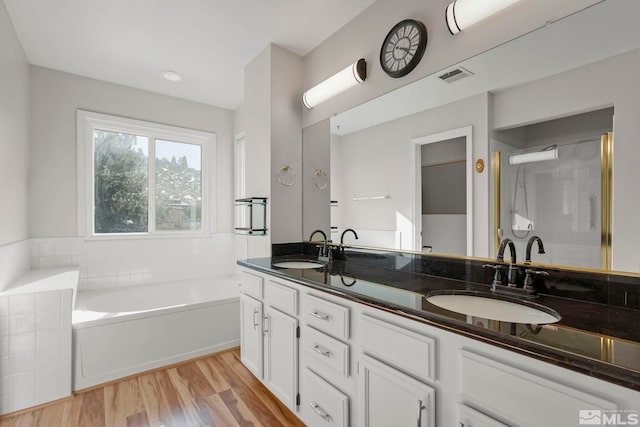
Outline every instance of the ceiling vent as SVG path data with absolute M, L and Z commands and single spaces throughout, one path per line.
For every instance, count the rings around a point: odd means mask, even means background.
M 473 75 L 473 73 L 466 69 L 462 67 L 457 67 L 450 70 L 438 76 L 439 79 L 446 82 L 451 83 L 467 77 Z

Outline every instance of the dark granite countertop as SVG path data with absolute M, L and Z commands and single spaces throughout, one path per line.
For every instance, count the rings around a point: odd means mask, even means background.
M 281 277 L 321 291 L 381 309 L 437 327 L 632 389 L 640 391 L 640 306 L 638 306 L 640 278 L 556 270 L 551 271 L 551 275 L 535 302 L 558 312 L 562 318 L 556 323 L 541 326 L 499 321 L 474 317 L 443 309 L 428 302 L 424 296 L 431 292 L 464 290 L 489 294 L 492 271 L 482 268 L 483 263 L 472 259 L 456 258 L 443 258 L 399 253 L 347 251 L 347 260 L 335 260 L 317 269 L 284 269 L 272 266 L 279 261 L 297 259 L 313 259 L 309 254 L 305 255 L 274 251 L 274 258 L 261 258 L 238 261 L 239 265 Z

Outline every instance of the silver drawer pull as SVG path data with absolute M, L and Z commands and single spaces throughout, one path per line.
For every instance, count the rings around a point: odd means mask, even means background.
M 314 402 L 315 403 L 310 403 L 311 408 L 322 418 L 326 421 L 329 422 L 331 421 L 331 416 L 324 411 L 318 404 Z
M 315 351 L 323 356 L 330 358 L 331 356 L 331 352 L 328 350 L 324 349 L 318 345 L 316 344 L 315 344 L 310 347 Z
M 314 317 L 323 320 L 328 321 L 330 320 L 330 316 L 326 314 L 323 314 L 317 311 L 311 311 L 309 314 Z
M 257 314 L 258 316 L 259 312 L 258 308 L 254 308 L 253 315 L 254 330 L 257 329 L 258 325 Z

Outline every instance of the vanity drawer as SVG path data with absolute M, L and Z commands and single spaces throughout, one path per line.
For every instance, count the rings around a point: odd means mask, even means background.
M 244 271 L 242 273 L 241 288 L 242 292 L 246 294 L 254 297 L 258 299 L 263 299 L 263 277 Z
M 459 350 L 461 367 L 460 400 L 504 420 L 506 425 L 530 425 L 533 419 L 536 425 L 553 426 L 562 426 L 575 425 L 581 410 L 596 408 L 603 410 L 618 410 L 616 403 L 582 391 L 569 384 L 565 385 L 557 381 L 562 378 L 545 378 L 544 372 L 528 372 L 528 366 L 520 364 L 512 364 L 515 360 L 502 360 L 494 355 L 484 355 L 465 348 Z M 539 408 L 546 408 L 542 412 Z
M 311 327 L 305 327 L 301 335 L 302 343 L 304 350 L 310 357 L 309 364 L 313 367 L 318 367 L 320 371 L 323 367 L 327 367 L 340 374 L 346 377 L 349 373 L 349 345 L 345 344 L 338 340 L 318 331 Z
M 365 353 L 369 354 L 413 375 L 424 380 L 434 381 L 435 367 L 435 339 L 367 315 L 363 315 L 361 328 L 362 338 L 362 347 Z
M 338 339 L 345 340 L 349 339 L 349 308 L 333 303 L 311 295 L 305 295 L 303 298 L 303 314 L 305 322 L 309 325 Z
M 306 368 L 303 372 L 302 377 L 302 398 L 301 407 L 302 417 L 307 426 L 312 427 L 341 426 L 349 426 L 349 404 L 348 397 L 329 383 L 323 379 L 310 369 Z
M 285 285 L 271 280 L 269 280 L 264 287 L 264 300 L 268 305 L 281 311 L 296 316 L 298 311 L 298 293 L 297 289 Z

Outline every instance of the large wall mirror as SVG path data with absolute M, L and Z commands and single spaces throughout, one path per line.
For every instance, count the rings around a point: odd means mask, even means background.
M 355 241 L 350 233 L 344 243 L 363 246 L 492 258 L 500 238 L 509 237 L 518 246 L 518 261 L 524 261 L 524 247 L 531 236 L 540 235 L 548 252 L 533 259 L 539 263 L 640 272 L 640 256 L 635 248 L 640 232 L 636 219 L 640 206 L 640 193 L 634 187 L 640 180 L 640 142 L 640 80 L 636 77 L 640 66 L 640 28 L 633 20 L 640 15 L 640 2 L 629 0 L 606 0 L 495 48 L 335 116 L 325 123 L 317 124 L 303 132 L 303 153 L 309 143 L 305 134 L 323 135 L 317 127 L 329 127 L 321 146 L 331 154 L 322 158 L 330 179 L 327 190 L 305 189 L 303 212 L 303 229 L 331 229 L 332 241 L 339 241 L 344 228 L 355 228 L 360 239 Z M 304 174 L 318 169 L 318 140 L 313 143 L 314 156 L 304 155 Z M 613 155 L 603 157 L 603 138 L 607 136 Z M 606 187 L 602 173 L 606 167 L 613 169 Z

